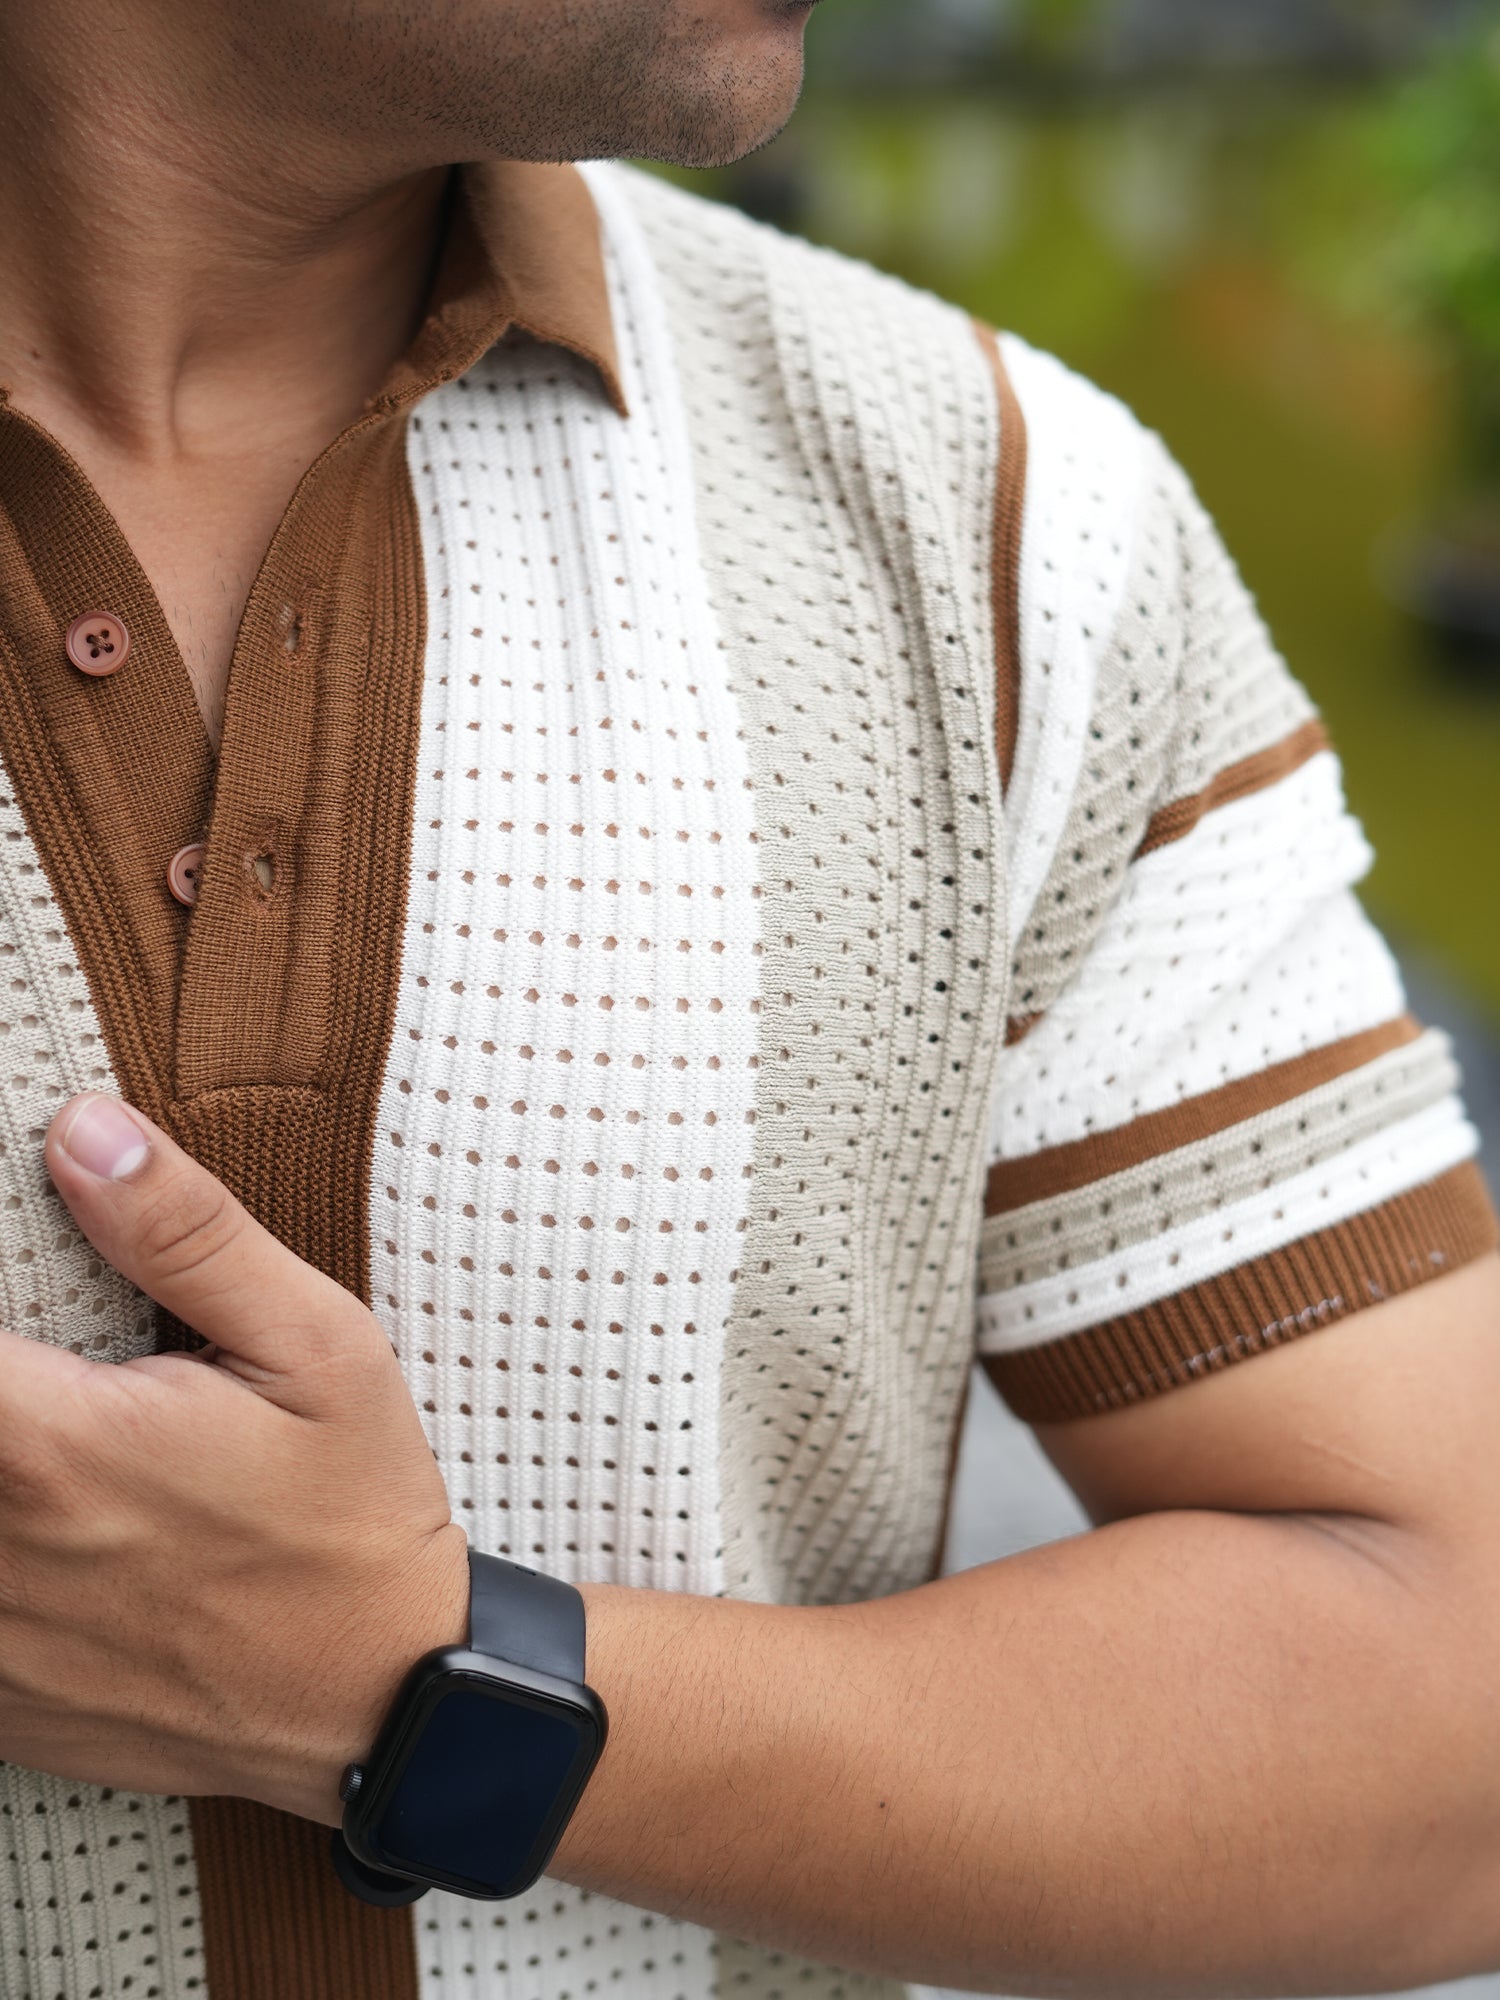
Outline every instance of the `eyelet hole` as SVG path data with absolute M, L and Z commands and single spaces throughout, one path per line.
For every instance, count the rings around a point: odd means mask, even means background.
M 249 857 L 250 871 L 262 892 L 269 896 L 275 888 L 276 872 L 274 859 L 271 854 L 263 852 Z

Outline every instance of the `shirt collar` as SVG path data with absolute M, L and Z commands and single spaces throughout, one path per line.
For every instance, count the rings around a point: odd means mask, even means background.
M 433 388 L 464 373 L 513 326 L 543 343 L 560 345 L 591 364 L 616 410 L 626 415 L 597 211 L 586 182 L 575 166 L 495 160 L 458 167 L 453 177 L 448 225 L 426 317 L 406 353 L 393 367 L 374 405 L 390 409 L 407 405 Z

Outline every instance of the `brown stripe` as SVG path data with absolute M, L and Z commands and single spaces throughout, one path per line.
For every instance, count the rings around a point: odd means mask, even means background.
M 1168 1298 L 1070 1336 L 1011 1354 L 983 1357 L 986 1370 L 1015 1414 L 1029 1423 L 1062 1423 L 1128 1406 L 1195 1381 L 1411 1290 L 1500 1246 L 1500 1228 L 1480 1170 L 1469 1162 L 1373 1209 Z
M 491 268 L 504 288 L 506 313 L 541 342 L 564 345 L 594 363 L 620 416 L 628 415 L 609 295 L 599 215 L 587 183 L 576 166 L 501 159 L 460 168 Z
M 1198 793 L 1173 801 L 1153 814 L 1138 848 L 1136 858 L 1184 838 L 1211 811 L 1277 783 L 1331 745 L 1323 723 L 1314 717 L 1280 741 L 1229 765 Z
M 1004 362 L 997 334 L 976 320 L 974 330 L 994 376 L 999 409 L 1000 449 L 994 516 L 992 572 L 992 605 L 996 662 L 996 743 L 1002 786 L 1008 788 L 1013 768 L 1019 717 L 1022 654 L 1021 649 L 1020 574 L 1029 447 L 1025 416 Z
M 1407 1015 L 1308 1052 L 1104 1132 L 994 1165 L 989 1172 L 985 1214 L 991 1217 L 1079 1189 L 1258 1116 L 1420 1038 L 1422 1025 Z
M 192 1823 L 207 1964 L 206 2000 L 339 2000 L 417 2000 L 419 1984 L 411 1909 L 374 1910 L 353 1899 L 331 1876 L 328 1829 L 238 1798 L 194 1800 Z
M 400 972 L 425 636 L 425 594 L 420 536 L 400 417 L 369 416 L 346 432 L 306 477 L 268 553 L 237 637 L 221 758 L 215 774 L 182 662 L 148 581 L 103 504 L 62 449 L 19 412 L 0 408 L 0 753 L 80 961 L 119 1087 L 227 1184 L 280 1239 L 358 1295 L 368 1298 L 368 1182 L 374 1123 Z M 192 1803 L 209 2000 L 414 2000 L 419 1988 L 410 1912 L 372 1910 L 350 1898 L 328 1867 L 326 1831 L 236 1799 Z M 87 684 L 65 662 L 61 636 L 77 611 L 101 603 L 123 616 L 133 635 L 129 671 Z M 198 903 L 189 915 L 167 894 L 163 867 L 175 845 L 206 833 L 207 855 Z M 272 856 L 274 888 L 264 894 L 251 863 Z
M 202 897 L 188 929 L 172 1129 L 280 1238 L 369 1303 L 368 1191 L 373 1132 L 400 976 L 426 629 L 426 597 L 419 523 L 406 469 L 405 421 L 393 421 L 350 451 L 348 502 L 335 462 L 311 534 L 288 516 L 297 569 L 314 560 L 307 546 L 345 521 L 347 538 L 310 628 L 326 617 L 323 658 L 309 668 L 303 713 L 275 690 L 287 675 L 259 586 L 237 649 Z M 205 1943 L 211 2000 L 417 2000 L 419 1985 L 412 1912 L 360 1905 L 331 1875 L 327 1831 L 242 1800 L 195 1800 L 192 1813 Z M 251 939 L 234 846 L 219 826 L 279 826 L 284 785 L 293 852 L 289 886 L 306 907 L 282 934 L 259 935 L 260 980 L 246 976 Z M 226 915 L 239 888 L 237 921 L 204 923 Z

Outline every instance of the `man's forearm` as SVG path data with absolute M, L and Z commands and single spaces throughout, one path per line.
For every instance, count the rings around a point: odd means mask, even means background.
M 792 1610 L 612 1589 L 590 1592 L 591 1677 L 612 1710 L 612 1745 L 558 1856 L 553 1872 L 602 1891 L 849 1968 L 1005 1991 L 1152 1995 L 1346 1991 L 1419 1984 L 1500 1961 L 1500 1731 L 1492 1691 L 1492 1594 L 1462 1576 L 1463 1556 L 1369 1525 L 1347 1535 L 1298 1518 L 1179 1513 L 1144 1517 L 883 1601 L 840 1609 Z

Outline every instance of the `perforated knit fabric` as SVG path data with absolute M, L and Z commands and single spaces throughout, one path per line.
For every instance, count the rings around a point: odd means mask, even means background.
M 1027 916 L 1039 921 L 1056 899 L 1042 892 L 1077 798 L 1093 730 L 1110 711 L 1114 663 L 1124 669 L 1165 641 L 1171 618 L 1152 570 L 1161 568 L 1143 540 L 1138 508 L 1148 441 L 1123 405 L 1017 339 L 1006 338 L 1002 352 L 1030 434 L 1020 585 L 1021 678 L 1015 763 L 1006 800 L 1012 928 L 1025 941 Z M 1144 602 L 1148 625 L 1154 599 L 1158 627 L 1130 640 L 1130 610 Z M 1027 972 L 1021 967 L 1012 1004 L 1019 1009 Z M 1127 583 L 1138 552 L 1136 587 L 1127 600 Z
M 629 422 L 572 360 L 515 340 L 424 405 L 408 435 L 429 596 L 429 646 L 414 801 L 407 934 L 372 1164 L 369 1259 L 375 1306 L 395 1337 L 462 1522 L 475 1541 L 574 1576 L 808 1599 L 897 1587 L 930 1571 L 968 1351 L 984 1122 L 1004 996 L 1003 894 L 993 733 L 989 558 L 997 434 L 991 378 L 962 315 L 622 175 L 598 174 Z M 519 2000 L 628 1979 L 633 1995 L 855 1996 L 889 1989 L 549 1885 L 498 1914 L 431 1896 L 413 1917 L 422 1990 Z M 696 400 L 673 367 L 685 294 L 654 262 L 639 225 L 696 233 L 776 332 L 761 393 L 742 398 L 717 463 L 767 534 L 753 589 L 716 501 L 711 552 L 695 547 Z M 158 1827 L 144 1894 L 193 1891 L 191 1838 L 171 1805 L 125 1803 Z M 702 335 L 727 397 L 743 391 L 735 298 L 722 294 Z M 842 313 L 872 327 L 870 380 L 844 379 Z M 4 1916 L 6 1974 L 22 2000 L 34 1951 L 16 1916 Z M 163 1992 L 190 1988 L 202 1967 L 185 1932 L 161 1972 Z M 111 1992 L 137 1979 L 123 1926 L 105 1975 Z M 779 509 L 774 487 L 788 475 L 813 487 L 802 511 Z M 70 1933 L 41 1945 L 74 1971 L 83 1945 Z M 785 456 L 768 456 L 755 432 L 769 407 Z M 38 870 L 24 836 L 10 878 Z M 29 1850 L 14 1864 L 27 1889 L 39 1879 Z M 21 1799 L 45 1782 L 15 1773 Z
M 987 571 L 995 437 L 991 389 L 965 321 L 895 289 L 881 304 L 892 384 L 912 396 L 911 438 L 872 444 L 844 481 L 888 471 L 923 533 L 919 549 L 865 496 L 851 536 L 830 490 L 807 516 L 765 504 L 765 460 L 696 428 L 738 490 L 733 549 L 700 557 L 693 518 L 693 395 L 678 391 L 668 306 L 632 210 L 662 233 L 679 214 L 673 198 L 599 174 L 629 422 L 611 414 L 576 368 L 539 349 L 504 350 L 424 406 L 410 433 L 432 608 L 407 949 L 373 1173 L 373 1282 L 470 1539 L 566 1576 L 694 1590 L 842 1596 L 931 1571 L 951 1432 L 967 1358 L 985 1087 L 969 1090 L 957 1051 L 1001 1007 L 977 941 L 956 968 L 952 885 L 989 875 L 993 800 Z M 417 1928 L 424 1991 L 489 1997 L 563 1993 L 628 1951 L 631 1993 L 857 1994 L 882 1984 L 795 1964 L 550 1883 L 490 1921 L 456 1898 L 428 1898 Z M 958 703 L 974 787 L 968 853 L 930 887 L 926 835 L 900 813 L 903 759 L 942 797 L 946 715 Z M 736 602 L 750 498 L 751 549 L 779 516 L 770 564 L 829 564 L 748 695 L 742 620 L 758 623 L 777 591 Z M 715 247 L 765 302 L 771 287 L 750 225 L 724 217 Z M 890 1281 L 916 1298 L 903 1361 L 869 1302 Z M 957 1037 L 917 1017 L 930 980 L 970 1001 Z M 937 643 L 950 687 L 918 713 L 922 680 L 901 658 Z M 947 1377 L 910 1419 L 886 1380 L 906 1367 Z M 829 321 L 806 324 L 808 272 L 781 307 L 798 356 Z M 938 1239 L 947 1281 L 935 1302 L 902 1267 Z M 819 407 L 782 402 L 790 360 L 766 378 L 786 426 L 828 422 Z M 913 1110 L 944 1137 L 917 1171 L 902 1141 Z M 914 1189 L 876 1224 L 861 1189 Z M 944 493 L 927 491 L 932 445 L 953 454 Z M 882 1519 L 893 1451 L 907 1504 Z M 831 657 L 813 682 L 806 661 L 826 628 Z M 719 294 L 716 360 L 734 346 Z M 730 525 L 705 488 L 707 535 Z M 971 887 L 987 940 L 995 905 Z M 898 950 L 932 929 L 929 959 Z
M 1188 837 L 1133 864 L 1082 971 L 1022 1044 L 1008 1053 L 994 1131 L 994 1157 L 1011 1159 L 1079 1139 L 1399 1015 L 1405 1003 L 1395 963 L 1349 893 L 1349 883 L 1368 867 L 1368 848 L 1343 809 L 1336 760 L 1326 753 L 1280 785 L 1213 814 Z
M 1211 1216 L 1226 1268 L 1245 1259 L 1239 1224 L 1259 1219 L 1274 1244 L 1283 1228 L 1293 1177 L 1311 1175 L 1301 1227 L 1315 1214 L 1321 1226 L 1412 1184 L 1416 1153 L 1430 1145 L 1429 1171 L 1441 1171 L 1467 1155 L 1454 1098 L 1458 1075 L 1446 1038 L 1435 1031 L 1226 1129 L 1087 1184 L 1086 1197 L 1073 1190 L 1011 1211 L 984 1244 L 980 1286 L 989 1297 L 1011 1289 L 1029 1287 L 1028 1309 L 1036 1314 L 1042 1281 L 1070 1274 L 1067 1291 L 1079 1288 L 1078 1267 L 1118 1257 L 1104 1275 L 1111 1311 L 1120 1309 L 1122 1292 L 1136 1305 L 1148 1299 L 1146 1265 L 1132 1277 L 1130 1266 L 1141 1246 L 1168 1240 L 1181 1261 L 1186 1228 Z M 1395 1178 L 1374 1180 L 1377 1162 L 1391 1162 Z M 1089 1307 L 1080 1301 L 1071 1317 L 1089 1325 Z M 1348 1190 L 1336 1215 L 1330 1206 L 1340 1187 Z M 1260 1199 L 1270 1187 L 1277 1191 L 1273 1208 Z M 1193 1280 L 1209 1273 L 1194 1267 Z
M 667 298 L 697 460 L 700 530 L 746 728 L 758 812 L 765 909 L 763 1052 L 750 1241 L 725 1355 L 726 1574 L 731 1591 L 812 1601 L 865 1595 L 925 1577 L 936 1558 L 952 1437 L 971 1347 L 973 1206 L 1004 986 L 1004 883 L 993 736 L 993 637 L 988 590 L 998 439 L 992 379 L 964 318 L 888 280 L 647 183 L 631 188 Z
M 151 1351 L 151 1308 L 82 1238 L 41 1166 L 41 1143 L 54 1112 L 76 1091 L 112 1085 L 89 992 L 13 795 L 0 785 L 0 1179 L 0 1323 L 106 1362 Z M 0 2000 L 83 2000 L 90 1994 L 174 2000 L 197 1990 L 199 1913 L 184 1804 L 70 1783 L 0 1764 Z
M 1132 419 L 1016 341 L 1006 344 L 1022 405 L 1051 439 L 1041 456 L 1073 465 L 1100 432 L 1116 442 L 1108 491 L 1042 480 L 1028 504 L 1021 747 L 1010 803 L 1017 856 L 1048 863 L 1019 919 L 1010 1036 L 993 1113 L 989 1213 L 980 1262 L 979 1345 L 998 1384 L 1024 1416 L 1063 1420 L 1155 1393 L 1359 1309 L 1479 1253 L 1493 1238 L 1493 1219 L 1468 1163 L 1477 1147 L 1441 1037 L 1408 1037 L 1399 974 L 1351 892 L 1370 864 L 1369 848 L 1344 804 L 1337 761 L 1185 477 L 1146 434 L 1120 442 Z M 1058 746 L 1084 742 L 1064 781 L 1038 785 L 1048 735 Z M 1055 594 L 1055 577 L 1098 573 L 1093 588 Z M 1072 658 L 1072 688 L 1047 663 Z M 1103 514 L 1129 527 L 1099 539 Z
M 0 1182 L 0 1206 L 8 1219 L 5 1252 L 0 1258 L 0 1324 L 16 1332 L 45 1331 L 54 1343 L 109 1362 L 150 1350 L 150 1314 L 135 1291 L 87 1244 L 41 1170 L 37 1150 L 54 1113 L 75 1092 L 109 1085 L 110 1071 L 87 986 L 65 932 L 64 923 L 12 795 L 0 795 L 0 839 L 7 864 L 0 872 Z
M 531 344 L 502 350 L 425 404 L 408 433 L 429 583 L 429 652 L 414 820 L 414 894 L 372 1175 L 372 1271 L 377 1310 L 394 1336 L 460 1520 L 473 1544 L 566 1577 L 713 1594 L 722 1592 L 719 1411 L 720 1356 L 744 1239 L 754 1137 L 761 943 L 750 777 L 694 538 L 685 435 L 649 286 L 616 230 L 611 285 L 630 422 L 604 406 L 583 365 Z M 700 1994 L 712 1986 L 711 1941 L 703 1931 L 547 1883 L 497 1912 L 435 1894 L 420 1907 L 417 1938 L 424 1991 L 453 2000 L 532 2000 L 624 1980 L 644 2000 Z

